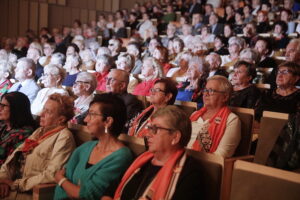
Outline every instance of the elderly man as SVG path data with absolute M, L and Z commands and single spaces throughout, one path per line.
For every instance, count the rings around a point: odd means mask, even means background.
M 127 93 L 127 88 L 129 81 L 129 73 L 123 70 L 117 69 L 112 69 L 108 75 L 107 78 L 106 88 L 107 92 L 110 92 L 118 94 L 118 95 L 124 102 L 126 106 L 127 110 L 127 121 L 125 129 L 127 129 L 124 131 L 127 131 L 130 122 L 132 118 L 136 116 L 137 114 L 143 110 L 143 108 L 142 104 L 134 95 Z
M 211 27 L 212 33 L 215 35 L 220 35 L 224 33 L 224 24 L 220 23 L 218 23 L 218 15 L 214 13 L 212 13 L 209 18 L 209 24 Z
M 287 61 L 296 62 L 294 63 L 300 64 L 300 39 L 292 39 L 287 46 L 286 51 L 286 52 L 285 56 Z M 298 88 L 300 85 L 300 80 L 299 79 L 297 83 L 296 84 Z
M 121 50 L 122 46 L 122 44 L 120 40 L 116 39 L 110 39 L 109 42 L 108 48 L 111 52 L 111 55 L 114 61 L 116 61 L 117 60 Z
M 20 58 L 18 62 L 15 71 L 15 78 L 20 82 L 15 83 L 9 90 L 9 92 L 18 91 L 24 93 L 29 99 L 31 103 L 32 103 L 40 89 L 34 79 L 35 75 L 35 68 L 36 68 L 35 64 L 33 60 L 28 58 Z

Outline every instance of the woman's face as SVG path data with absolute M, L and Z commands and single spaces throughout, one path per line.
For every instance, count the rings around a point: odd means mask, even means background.
M 103 60 L 99 60 L 97 62 L 96 61 L 95 70 L 100 73 L 103 73 L 109 70 L 109 68 L 105 63 Z
M 214 45 L 216 49 L 220 49 L 223 45 L 222 41 L 218 38 L 217 37 L 214 41 Z
M 288 13 L 283 11 L 282 13 L 281 11 L 280 19 L 285 22 L 288 22 L 289 21 L 289 17 Z
M 274 33 L 280 35 L 278 34 L 282 34 L 282 28 L 278 23 L 276 26 L 275 24 Z
M 58 84 L 59 79 L 59 75 L 55 75 L 50 73 L 50 72 L 45 71 L 44 75 L 42 77 L 42 82 L 46 88 L 56 87 Z
M 2 98 L 0 105 L 0 120 L 7 121 L 9 121 L 10 117 L 10 105 L 8 101 L 4 98 Z
M 201 72 L 199 70 L 198 66 L 195 64 L 191 64 L 193 65 L 190 65 L 187 71 L 187 78 L 190 80 L 196 80 L 196 79 L 201 77 Z
M 241 15 L 238 13 L 236 13 L 235 16 L 235 21 L 238 22 L 242 21 L 243 20 Z
M 245 14 L 249 14 L 250 12 L 250 10 L 248 6 L 245 6 L 243 9 L 243 13 Z
M 59 103 L 50 99 L 48 99 L 45 104 L 41 113 L 40 120 L 40 126 L 42 127 L 46 127 L 58 125 L 65 121 L 65 117 L 60 114 L 60 107 Z
M 231 6 L 227 6 L 225 9 L 227 15 L 230 16 L 233 14 L 233 10 L 232 10 Z
M 213 91 L 211 92 L 204 92 L 203 97 L 204 105 L 208 108 L 213 108 L 220 107 L 224 106 L 228 98 L 221 89 L 219 81 L 215 80 L 209 80 L 206 85 L 205 89 Z
M 179 63 L 179 67 L 183 69 L 187 69 L 188 68 L 188 64 L 189 64 L 188 60 L 185 56 L 184 58 L 184 55 L 183 55 L 180 60 Z
M 130 66 L 127 65 L 127 59 L 125 57 L 121 57 L 119 58 L 118 58 L 117 62 L 116 60 L 117 69 L 126 70 L 124 71 L 130 72 L 131 70 Z
M 278 87 L 289 87 L 294 86 L 297 81 L 300 78 L 294 75 L 293 74 L 288 67 L 283 67 L 285 66 L 281 67 L 278 70 L 276 78 L 276 83 Z
M 151 104 L 156 105 L 167 105 L 167 101 L 168 101 L 166 98 L 165 87 L 164 83 L 156 83 L 150 91 L 150 100 Z
M 161 52 L 157 49 L 155 49 L 153 53 L 153 57 L 158 60 L 160 60 L 162 57 Z
M 224 36 L 228 38 L 232 35 L 232 31 L 230 27 L 229 26 L 225 26 L 224 29 Z
M 154 72 L 153 65 L 150 60 L 145 60 L 143 63 L 142 67 L 142 71 L 141 73 L 144 77 L 148 77 L 153 75 Z
M 86 92 L 91 86 L 89 82 L 83 79 L 76 79 L 76 81 L 73 85 L 73 88 L 72 88 L 74 95 L 79 96 L 77 97 L 84 95 Z
M 87 127 L 92 136 L 96 136 L 100 133 L 103 133 L 105 129 L 105 125 L 104 118 L 101 112 L 100 113 L 101 104 L 99 103 L 95 103 L 90 106 L 90 107 L 87 115 L 84 120 L 87 124 Z
M 49 56 L 53 53 L 54 49 L 52 49 L 50 45 L 46 43 L 44 46 L 43 50 L 45 55 L 48 56 Z
M 206 36 L 208 33 L 208 31 L 206 27 L 203 27 L 201 30 L 201 34 L 202 36 Z
M 163 116 L 159 116 L 159 117 L 154 118 L 149 125 L 149 126 L 158 128 L 155 134 L 154 131 L 150 130 L 147 132 L 147 136 L 149 148 L 149 151 L 153 153 L 162 153 L 167 152 L 174 148 L 172 144 L 173 139 L 174 141 L 175 134 L 172 133 L 172 127 L 167 126 L 169 125 L 168 121 L 169 121 L 168 117 Z
M 228 50 L 230 54 L 234 54 L 239 53 L 240 48 L 239 47 L 237 44 L 233 43 L 234 44 L 230 44 Z
M 74 47 L 70 46 L 67 48 L 66 55 L 66 56 L 73 55 L 75 55 L 75 51 Z
M 234 69 L 234 71 L 231 82 L 233 84 L 231 85 L 237 86 L 242 85 L 246 85 L 250 82 L 251 78 L 251 76 L 248 76 L 247 69 L 245 65 L 241 65 L 240 67 Z
M 173 46 L 174 52 L 178 54 L 179 53 L 183 50 L 182 49 L 180 43 L 175 41 L 174 43 L 173 41 Z

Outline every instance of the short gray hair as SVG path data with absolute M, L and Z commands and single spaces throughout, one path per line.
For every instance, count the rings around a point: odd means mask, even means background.
M 5 73 L 9 73 L 9 76 L 6 78 L 10 78 L 12 76 L 14 71 L 13 68 L 14 67 L 13 64 L 9 63 L 11 62 L 5 61 L 0 61 L 0 69 Z
M 97 56 L 96 62 L 100 62 L 101 61 L 107 66 L 112 66 L 112 61 L 110 56 L 108 55 L 101 55 Z
M 243 61 L 251 62 L 253 64 L 258 64 L 260 60 L 260 56 L 258 52 L 255 50 L 250 48 L 247 48 L 243 49 L 240 53 L 239 58 L 240 56 L 240 60 L 245 60 Z
M 97 82 L 96 77 L 92 74 L 88 72 L 80 72 L 77 76 L 76 81 L 80 79 L 86 81 L 84 82 L 89 82 L 89 83 L 91 86 L 88 92 L 91 94 L 94 92 L 97 86 Z
M 233 36 L 232 38 L 231 36 L 228 42 L 229 45 L 234 44 L 238 45 L 240 48 L 240 50 L 243 49 L 244 45 L 245 47 L 245 40 L 244 39 L 239 37 Z
M 49 64 L 45 66 L 44 69 L 44 73 L 48 72 L 53 75 L 59 75 L 60 77 L 59 85 L 60 84 L 61 84 L 64 79 L 66 75 L 65 70 L 62 68 L 58 66 L 60 65 L 53 64 Z
M 107 55 L 111 56 L 111 52 L 109 48 L 105 47 L 99 47 L 97 52 L 97 56 L 102 55 Z
M 130 67 L 131 70 L 133 68 L 135 63 L 134 64 L 134 60 L 133 56 L 125 52 L 121 52 L 119 56 L 118 55 L 118 59 L 123 57 L 124 58 L 126 59 L 126 65 Z
M 220 75 L 215 75 L 207 79 L 207 82 L 213 80 L 217 81 L 219 82 L 219 86 L 221 89 L 221 91 L 228 95 L 228 102 L 230 99 L 231 95 L 233 91 L 233 87 L 229 80 L 225 77 Z

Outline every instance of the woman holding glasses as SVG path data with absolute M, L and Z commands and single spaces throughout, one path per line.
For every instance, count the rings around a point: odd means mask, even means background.
M 197 111 L 192 114 L 190 118 L 192 122 L 192 136 L 190 141 L 188 147 L 199 151 L 203 151 L 216 154 L 225 157 L 230 157 L 234 154 L 235 150 L 239 143 L 241 136 L 241 126 L 240 121 L 236 115 L 232 113 L 228 107 L 228 102 L 230 98 L 232 91 L 232 86 L 228 79 L 224 77 L 219 75 L 215 75 L 215 76 L 208 78 L 206 86 L 203 90 L 203 97 L 204 107 Z

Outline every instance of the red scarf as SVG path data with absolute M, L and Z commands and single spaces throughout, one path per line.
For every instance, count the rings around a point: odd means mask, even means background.
M 226 128 L 227 119 L 230 113 L 231 113 L 230 109 L 226 106 L 223 106 L 209 121 L 209 126 L 208 131 L 210 135 L 212 141 L 212 145 L 209 152 L 211 153 L 215 152 L 222 138 Z M 207 107 L 204 107 L 199 110 L 193 113 L 190 118 L 191 121 L 196 121 L 200 117 L 207 111 Z M 195 140 L 195 141 L 193 145 L 193 149 L 199 151 L 201 151 L 201 145 L 198 140 Z
M 157 174 L 155 178 L 152 182 L 150 188 L 150 190 L 152 194 L 152 200 L 160 200 L 165 199 L 165 197 L 168 191 L 173 174 L 177 171 L 175 169 L 178 161 L 181 157 L 184 152 L 184 149 L 179 149 L 181 150 L 176 151 L 167 161 L 159 171 Z M 154 157 L 154 154 L 148 151 L 138 157 L 132 164 L 125 173 L 115 193 L 114 200 L 118 200 L 121 198 L 122 192 L 126 184 L 134 175 L 137 171 L 140 168 L 146 163 Z
M 36 140 L 34 140 L 27 138 L 24 143 L 23 147 L 21 151 L 24 152 L 28 152 L 32 150 L 46 139 L 51 136 L 64 129 L 65 128 L 67 127 L 64 126 L 59 126 L 45 133 L 40 137 Z
M 142 117 L 144 116 L 153 109 L 155 108 L 153 107 L 155 106 L 151 105 L 150 106 L 143 110 L 143 112 L 137 117 L 136 118 L 133 122 L 133 123 L 130 129 L 129 130 L 129 135 L 131 136 L 144 137 L 146 134 L 148 130 L 147 131 L 146 127 L 142 127 L 138 132 L 137 128 L 138 130 L 138 126 Z

